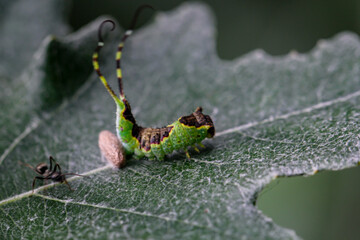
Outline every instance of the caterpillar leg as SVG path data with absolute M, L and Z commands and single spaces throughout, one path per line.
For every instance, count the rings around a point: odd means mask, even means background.
M 190 160 L 191 158 L 187 150 L 184 150 L 187 158 Z
M 196 143 L 202 148 L 206 148 L 201 142 L 200 143 Z
M 201 151 L 194 145 L 193 147 L 195 151 L 199 153 Z

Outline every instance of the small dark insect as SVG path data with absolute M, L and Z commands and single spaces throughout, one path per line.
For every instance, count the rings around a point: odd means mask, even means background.
M 47 182 L 47 180 L 51 180 L 55 182 L 65 183 L 69 188 L 69 189 L 73 191 L 73 189 L 72 189 L 67 181 L 65 176 L 68 175 L 85 176 L 73 173 L 63 173 L 62 174 L 60 165 L 58 164 L 52 156 L 49 156 L 50 167 L 45 163 L 41 163 L 36 166 L 35 168 L 30 165 L 26 163 L 21 163 L 33 170 L 41 176 L 35 176 L 32 185 L 32 191 L 34 191 L 34 187 L 35 185 L 36 179 L 45 180 L 45 185 Z M 54 165 L 54 170 L 53 167 L 53 163 Z

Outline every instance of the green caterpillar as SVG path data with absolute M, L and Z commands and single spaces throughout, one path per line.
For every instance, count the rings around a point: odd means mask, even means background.
M 143 7 L 137 9 L 137 11 L 134 16 L 132 27 L 125 32 L 118 47 L 116 55 L 117 76 L 120 95 L 118 97 L 109 85 L 100 71 L 98 60 L 99 52 L 104 45 L 103 39 L 101 33 L 103 25 L 108 22 L 112 24 L 111 32 L 115 27 L 115 23 L 109 19 L 102 22 L 99 28 L 98 33 L 99 43 L 93 55 L 93 66 L 103 84 L 115 102 L 117 107 L 117 117 L 116 121 L 117 135 L 123 145 L 126 154 L 134 154 L 136 158 L 146 157 L 152 160 L 156 158 L 159 160 L 163 160 L 166 154 L 170 154 L 175 150 L 184 150 L 186 154 L 187 158 L 191 159 L 187 149 L 189 145 L 199 152 L 195 144 L 204 147 L 200 142 L 206 138 L 212 138 L 215 134 L 215 128 L 211 117 L 202 113 L 202 108 L 198 107 L 191 115 L 181 117 L 176 121 L 171 124 L 161 128 L 146 128 L 139 126 L 136 122 L 131 110 L 129 103 L 126 99 L 123 91 L 122 82 L 122 71 L 120 65 L 121 56 L 125 41 L 130 36 L 137 17 L 140 11 Z

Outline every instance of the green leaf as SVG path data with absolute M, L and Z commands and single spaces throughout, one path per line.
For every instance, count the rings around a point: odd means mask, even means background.
M 115 105 L 94 73 L 89 76 L 92 49 L 96 47 L 96 32 L 100 19 L 81 30 L 63 38 L 46 38 L 35 55 L 23 64 L 23 74 L 11 74 L 1 71 L 1 82 L 5 89 L 0 95 L 1 102 L 5 102 L 1 116 L 1 127 L 0 185 L 0 233 L 3 238 L 116 239 L 120 237 L 165 239 L 201 238 L 296 239 L 294 231 L 282 228 L 261 213 L 254 205 L 258 192 L 273 179 L 279 176 L 310 175 L 322 170 L 338 170 L 359 164 L 360 40 L 352 33 L 343 33 L 330 40 L 320 42 L 314 50 L 307 54 L 292 53 L 283 57 L 272 57 L 259 50 L 232 61 L 222 61 L 216 56 L 213 17 L 206 6 L 192 3 L 183 5 L 173 12 L 157 14 L 154 22 L 134 33 L 125 46 L 123 62 L 125 93 L 140 124 L 144 126 L 163 126 L 201 106 L 214 120 L 217 133 L 215 139 L 204 141 L 207 148 L 200 153 L 190 152 L 192 159 L 187 161 L 183 153 L 175 153 L 163 162 L 131 159 L 125 169 L 113 170 L 102 161 L 97 144 L 98 133 L 105 129 L 115 131 Z M 64 172 L 79 172 L 91 178 L 69 177 L 73 192 L 64 185 L 50 185 L 47 189 L 40 187 L 31 196 L 31 184 L 35 173 L 17 162 L 21 161 L 33 165 L 46 161 L 50 154 L 56 158 Z M 119 32 L 107 34 L 105 49 L 101 54 L 100 64 L 111 85 L 116 89 L 114 56 L 117 44 L 120 38 Z M 45 21 L 37 27 L 48 34 L 55 28 L 47 25 L 58 24 L 63 27 L 62 20 Z M 49 1 L 47 12 L 56 12 L 58 1 Z M 23 18 L 15 12 L 13 17 L 19 21 Z M 14 64 L 9 57 L 9 66 L 4 65 L 6 69 Z M 4 26 L 9 20 L 3 16 Z

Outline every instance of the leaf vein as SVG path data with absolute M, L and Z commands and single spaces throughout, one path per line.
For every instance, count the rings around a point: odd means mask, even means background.
M 360 90 L 355 92 L 348 95 L 344 96 L 331 100 L 319 103 L 306 108 L 300 110 L 296 110 L 282 115 L 275 116 L 271 116 L 268 118 L 261 121 L 257 121 L 251 122 L 241 125 L 228 129 L 227 129 L 216 134 L 215 137 L 217 137 L 228 134 L 251 128 L 255 126 L 261 125 L 272 122 L 282 119 L 287 119 L 291 117 L 305 113 L 309 113 L 315 110 L 316 110 L 328 107 L 335 104 L 348 101 L 353 98 L 359 97 L 360 95 Z
M 164 216 L 160 216 L 145 212 L 140 212 L 129 209 L 122 209 L 105 206 L 99 205 L 83 202 L 77 202 L 69 200 L 64 200 L 52 197 L 46 196 L 41 194 L 35 193 L 34 195 L 45 199 L 62 203 L 66 205 L 67 204 L 71 204 L 83 206 L 96 208 L 114 211 L 117 212 L 132 214 L 147 217 L 156 218 L 169 222 L 177 222 L 196 227 L 206 228 L 208 229 L 215 230 L 199 224 L 184 220 L 180 220 Z
M 73 96 L 70 101 L 64 100 L 60 106 L 49 115 L 42 118 L 39 118 L 35 117 L 30 124 L 26 127 L 24 131 L 17 136 L 9 146 L 5 149 L 3 153 L 0 157 L 0 164 L 3 164 L 2 163 L 5 159 L 12 151 L 23 139 L 40 126 L 40 125 L 44 120 L 48 120 L 57 115 L 56 113 L 67 107 L 70 103 L 74 101 L 82 95 L 91 85 L 93 81 L 89 81 L 86 83 L 81 87 L 79 89 Z
M 22 133 L 17 136 L 14 140 L 4 151 L 0 158 L 0 163 L 1 165 L 4 160 L 19 143 L 28 135 L 35 129 L 38 127 L 41 122 L 41 120 L 37 118 L 34 119 L 25 129 Z
M 161 179 L 155 177 L 144 173 L 136 170 L 132 168 L 128 168 L 128 170 L 134 172 L 132 173 L 138 174 L 144 177 L 146 177 L 159 181 L 163 183 L 169 184 L 177 186 L 177 185 L 171 182 Z
M 293 142 L 287 141 L 276 140 L 264 138 L 260 138 L 250 135 L 244 133 L 240 131 L 238 132 L 241 136 L 242 135 L 245 137 L 250 138 L 256 141 L 268 142 L 273 143 L 277 143 L 293 145 L 299 145 L 300 143 Z M 314 144 L 308 144 L 311 145 L 316 145 Z
M 10 214 L 6 213 L 3 209 L 4 208 L 0 208 L 0 209 L 4 214 L 10 218 L 10 219 L 14 224 L 20 231 L 21 233 L 22 231 L 22 229 L 20 227 L 15 221 Z

